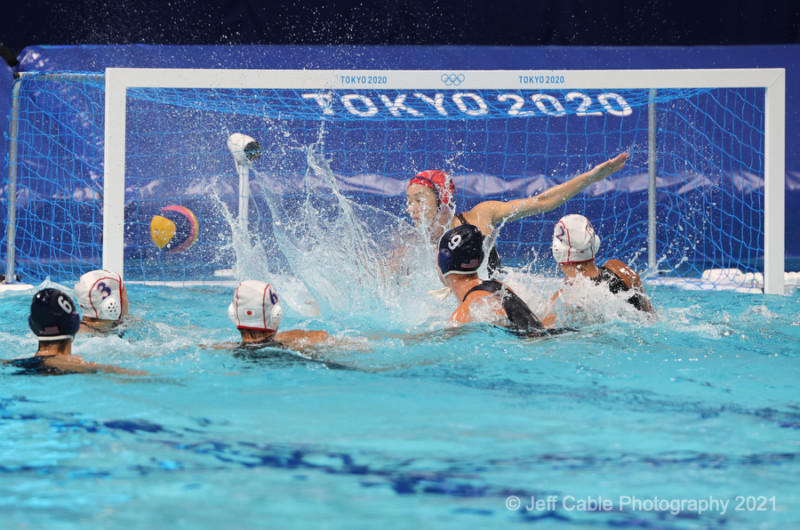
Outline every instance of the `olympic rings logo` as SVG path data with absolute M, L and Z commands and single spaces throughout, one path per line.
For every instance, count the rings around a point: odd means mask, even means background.
M 458 86 L 465 80 L 465 76 L 462 74 L 442 74 L 441 79 L 443 83 L 447 86 Z

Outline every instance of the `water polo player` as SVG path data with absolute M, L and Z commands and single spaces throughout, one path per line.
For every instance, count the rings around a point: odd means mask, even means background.
M 622 168 L 625 164 L 628 156 L 626 152 L 598 165 L 589 171 L 573 178 L 567 182 L 554 186 L 539 194 L 528 198 L 506 201 L 485 201 L 478 204 L 468 211 L 461 213 L 455 213 L 455 186 L 450 176 L 446 172 L 431 170 L 422 172 L 410 180 L 407 190 L 407 209 L 416 227 L 426 230 L 432 245 L 438 240 L 446 229 L 466 224 L 476 225 L 484 236 L 489 237 L 495 229 L 508 222 L 549 211 L 563 204 L 588 186 L 604 179 Z M 500 258 L 494 246 L 491 247 L 488 263 L 490 276 L 500 269 Z
M 525 302 L 504 284 L 496 280 L 481 280 L 476 272 L 486 256 L 483 248 L 484 236 L 475 225 L 465 224 L 449 230 L 443 234 L 438 243 L 437 265 L 442 283 L 453 291 L 460 303 L 450 318 L 453 323 L 463 324 L 475 321 L 484 321 L 503 326 L 527 336 L 537 336 L 550 334 Z
M 129 304 L 126 288 L 121 276 L 117 273 L 106 270 L 95 270 L 82 275 L 73 290 L 83 313 L 79 334 L 87 332 L 104 335 L 116 330 L 122 318 L 128 314 Z
M 565 281 L 571 285 L 578 278 L 585 278 L 596 284 L 603 286 L 613 294 L 622 293 L 628 303 L 641 311 L 654 312 L 653 307 L 646 294 L 640 276 L 624 262 L 614 259 L 606 261 L 600 268 L 594 262 L 600 246 L 600 239 L 589 220 L 581 214 L 570 214 L 560 219 L 555 225 L 552 246 L 553 255 L 565 277 Z M 542 322 L 548 327 L 556 322 L 556 315 L 552 308 L 564 290 L 556 291 L 550 301 L 550 309 Z
M 57 375 L 76 373 L 88 373 L 101 372 L 134 375 L 139 375 L 143 373 L 112 366 L 99 364 L 86 361 L 72 353 L 72 343 L 81 323 L 75 304 L 69 295 L 62 291 L 52 288 L 46 288 L 36 293 L 32 299 L 28 321 L 30 329 L 38 339 L 38 350 L 34 356 L 4 362 L 21 370 L 16 374 Z
M 330 336 L 327 332 L 318 330 L 291 330 L 283 332 L 277 332 L 282 318 L 282 309 L 277 294 L 271 285 L 263 281 L 249 280 L 240 282 L 234 292 L 231 304 L 228 309 L 229 317 L 241 333 L 241 342 L 239 346 L 250 347 L 275 346 L 301 350 L 313 346 L 318 345 L 328 340 Z

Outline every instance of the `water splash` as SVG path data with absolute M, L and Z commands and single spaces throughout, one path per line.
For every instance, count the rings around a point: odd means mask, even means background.
M 231 241 L 221 246 L 221 251 L 230 251 L 234 252 L 236 268 L 231 273 L 237 280 L 256 279 L 270 278 L 270 254 L 276 249 L 273 242 L 266 241 L 257 234 L 252 234 L 248 231 L 244 233 L 238 219 L 230 210 L 225 202 L 218 195 L 211 195 L 212 199 L 215 203 L 219 214 L 231 230 Z
M 342 185 L 324 154 L 324 131 L 320 131 L 316 142 L 307 146 L 285 145 L 279 159 L 273 161 L 271 170 L 280 175 L 288 173 L 285 168 L 287 151 L 300 151 L 304 158 L 306 167 L 300 191 L 290 190 L 277 178 L 271 177 L 266 171 L 256 171 L 255 182 L 272 215 L 275 241 L 293 274 L 311 293 L 325 316 L 369 318 L 384 326 L 413 325 L 425 321 L 429 315 L 441 311 L 424 294 L 436 280 L 429 249 L 409 223 L 389 212 L 356 202 L 343 194 Z
M 315 317 L 319 315 L 319 308 L 304 284 L 292 275 L 280 270 L 278 263 L 282 258 L 280 250 L 275 242 L 259 233 L 243 229 L 239 219 L 230 210 L 228 206 L 217 194 L 211 193 L 210 197 L 215 203 L 218 213 L 230 229 L 231 239 L 220 247 L 220 254 L 232 252 L 235 257 L 235 267 L 228 274 L 237 281 L 252 279 L 265 281 L 274 285 L 284 306 L 305 317 Z M 209 189 L 218 189 L 215 185 Z

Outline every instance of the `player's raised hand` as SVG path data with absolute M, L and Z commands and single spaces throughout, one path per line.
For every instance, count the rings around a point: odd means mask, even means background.
M 622 168 L 625 164 L 628 157 L 628 153 L 623 153 L 615 157 L 594 167 L 592 171 L 592 182 L 597 182 L 604 179 Z

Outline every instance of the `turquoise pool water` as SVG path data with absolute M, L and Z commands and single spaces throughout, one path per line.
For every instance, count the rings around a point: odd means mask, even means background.
M 283 356 L 240 357 L 198 346 L 237 338 L 226 314 L 231 287 L 170 288 L 129 285 L 132 314 L 124 337 L 78 338 L 73 351 L 89 360 L 146 370 L 148 377 L 77 375 L 53 377 L 15 376 L 9 367 L 0 370 L 0 526 L 7 528 L 103 528 L 123 525 L 138 528 L 493 528 L 530 523 L 539 528 L 787 528 L 800 526 L 800 409 L 797 390 L 800 373 L 800 296 L 797 291 L 783 297 L 650 288 L 660 318 L 652 321 L 607 302 L 581 316 L 580 331 L 544 340 L 523 340 L 493 328 L 474 326 L 453 332 L 443 325 L 454 302 L 420 298 L 379 311 L 361 306 L 322 307 L 322 318 L 303 311 L 303 296 L 288 284 L 280 288 L 288 307 L 282 328 L 326 329 L 342 340 L 322 355 L 348 368 L 340 369 Z M 36 345 L 25 324 L 31 293 L 1 293 L 3 359 L 32 354 Z M 547 288 L 515 279 L 533 305 L 541 308 Z

